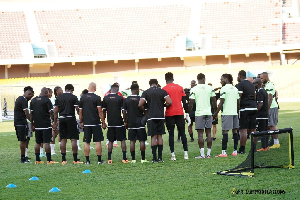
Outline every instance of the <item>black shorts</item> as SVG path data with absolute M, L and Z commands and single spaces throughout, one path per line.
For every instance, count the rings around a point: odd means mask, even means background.
M 121 141 L 128 139 L 126 137 L 126 131 L 125 126 L 120 126 L 122 127 L 108 127 L 107 135 L 107 139 L 111 142 L 112 142 L 116 141 L 114 140 Z
M 268 127 L 268 119 L 256 119 L 256 131 L 260 132 L 263 131 L 267 131 Z
M 45 129 L 35 129 L 35 133 L 36 143 L 38 144 L 45 143 L 49 143 L 51 142 L 52 134 L 52 128 L 49 128 Z
M 18 139 L 18 141 L 26 141 L 27 139 L 28 134 L 28 130 L 27 125 L 15 125 L 16 134 Z
M 185 120 L 183 115 L 174 115 L 176 116 L 171 116 L 165 117 L 166 125 L 166 126 L 168 130 L 173 129 L 174 131 L 175 125 L 176 125 L 179 132 L 179 133 L 184 134 L 185 134 Z
M 63 139 L 79 139 L 79 131 L 78 133 L 76 118 L 74 117 L 67 117 L 65 118 L 60 118 L 59 120 L 59 124 L 60 138 Z
M 242 129 L 256 129 L 256 118 L 257 110 L 243 110 L 245 111 L 240 111 L 239 128 Z
M 148 120 L 147 123 L 148 132 L 148 136 L 161 135 L 165 134 L 165 132 L 164 119 L 150 119 L 152 120 Z
M 147 134 L 145 128 L 128 128 L 128 139 L 131 141 L 135 141 L 137 140 L 142 141 L 146 141 L 147 139 Z
M 94 126 L 84 126 L 84 133 L 83 142 L 90 143 L 91 141 L 92 135 L 93 137 L 93 142 L 100 142 L 104 140 L 103 134 L 102 130 L 101 125 L 98 125 Z
M 218 123 L 218 118 L 214 119 L 213 118 L 212 125 L 217 125 Z
M 191 117 L 190 116 L 191 122 L 192 125 L 195 121 L 195 116 Z

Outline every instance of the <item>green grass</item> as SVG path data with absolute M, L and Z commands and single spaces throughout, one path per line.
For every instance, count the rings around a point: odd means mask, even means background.
M 91 150 L 91 166 L 68 164 L 64 166 L 59 164 L 49 166 L 45 165 L 19 164 L 19 145 L 16 138 L 12 121 L 0 123 L 0 199 L 107 199 L 201 199 L 225 199 L 232 198 L 255 199 L 298 199 L 300 194 L 299 190 L 299 171 L 300 157 L 298 153 L 300 144 L 300 138 L 299 134 L 300 126 L 298 122 L 299 112 L 291 113 L 292 108 L 300 110 L 300 103 L 281 103 L 278 128 L 294 127 L 295 169 L 255 169 L 255 177 L 249 178 L 222 176 L 214 174 L 218 171 L 233 168 L 243 161 L 247 155 L 240 155 L 236 157 L 203 159 L 199 160 L 194 159 L 199 153 L 197 142 L 189 143 L 189 160 L 183 160 L 182 144 L 175 141 L 175 149 L 177 161 L 173 162 L 168 160 L 170 156 L 167 135 L 164 136 L 164 146 L 163 157 L 166 163 L 158 164 L 147 163 L 121 164 L 121 148 L 113 148 L 113 165 L 96 165 L 96 151 Z M 268 189 L 278 189 L 285 190 L 285 194 L 277 195 L 261 195 L 257 194 L 247 195 L 230 195 L 232 188 L 243 190 Z M 221 128 L 218 124 L 217 140 L 213 142 L 212 157 L 220 153 L 221 149 Z M 29 156 L 34 162 L 34 140 L 30 141 Z M 151 149 L 147 145 L 146 158 L 151 161 Z M 47 192 L 53 187 L 58 187 L 62 192 L 54 193 Z M 17 188 L 9 189 L 4 187 L 10 183 L 17 184 Z M 103 158 L 107 160 L 107 149 L 103 146 Z M 54 160 L 61 161 L 61 156 L 58 154 L 53 156 Z M 28 181 L 33 176 L 39 177 L 40 181 Z M 72 162 L 72 153 L 67 153 L 67 160 Z M 92 170 L 92 174 L 81 174 L 86 169 Z M 227 150 L 231 152 L 233 146 L 231 139 Z M 84 159 L 84 152 L 79 150 L 79 158 Z M 137 160 L 140 161 L 140 154 L 137 150 Z M 251 147 L 248 140 L 247 151 Z M 275 154 L 271 159 L 278 159 Z M 59 152 L 58 144 L 55 152 Z M 67 149 L 71 149 L 68 142 Z M 84 147 L 81 141 L 79 146 Z M 128 150 L 128 158 L 130 154 Z

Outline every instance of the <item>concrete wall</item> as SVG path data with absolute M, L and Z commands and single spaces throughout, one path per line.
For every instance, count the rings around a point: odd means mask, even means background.
M 5 65 L 0 65 L 0 79 L 4 79 L 5 77 Z
M 101 73 L 115 72 L 130 71 L 135 70 L 135 61 L 133 60 L 119 60 L 118 63 L 114 63 L 114 61 L 101 61 L 97 62 L 96 66 L 95 67 L 96 74 Z
M 27 65 L 13 65 L 9 68 L 8 69 L 8 78 L 15 78 L 28 77 L 29 73 L 29 66 Z
M 60 76 L 77 75 L 81 75 L 92 74 L 93 72 L 93 67 L 92 62 L 76 62 L 75 65 L 72 65 L 72 63 L 55 63 L 53 67 L 50 67 L 50 76 Z

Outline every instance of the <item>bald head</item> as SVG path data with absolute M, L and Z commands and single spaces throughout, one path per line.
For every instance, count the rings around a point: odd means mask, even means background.
M 49 90 L 45 87 L 44 86 L 41 90 L 40 96 L 43 96 L 48 97 Z
M 96 83 L 92 82 L 89 84 L 88 91 L 91 92 L 95 92 L 96 90 Z
M 255 89 L 258 89 L 262 87 L 262 82 L 260 78 L 255 78 L 257 79 L 254 79 L 253 83 L 255 87 Z
M 247 77 L 247 80 L 251 82 L 252 84 L 253 82 L 253 77 Z

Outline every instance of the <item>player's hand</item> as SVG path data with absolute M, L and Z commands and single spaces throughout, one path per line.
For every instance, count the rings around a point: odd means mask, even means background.
M 53 131 L 55 131 L 57 127 L 57 124 L 53 123 L 52 127 Z
M 125 128 L 128 129 L 128 124 L 129 123 L 125 122 Z
M 31 131 L 34 132 L 35 130 L 35 126 L 31 124 Z
M 186 120 L 188 124 L 189 127 L 191 123 L 191 121 L 190 117 L 188 113 L 186 113 Z
M 218 115 L 219 114 L 215 113 L 214 112 L 213 119 L 218 119 Z
M 82 130 L 84 130 L 84 123 L 82 122 L 80 123 Z
M 105 129 L 106 129 L 107 126 L 105 122 L 102 123 L 102 128 Z

